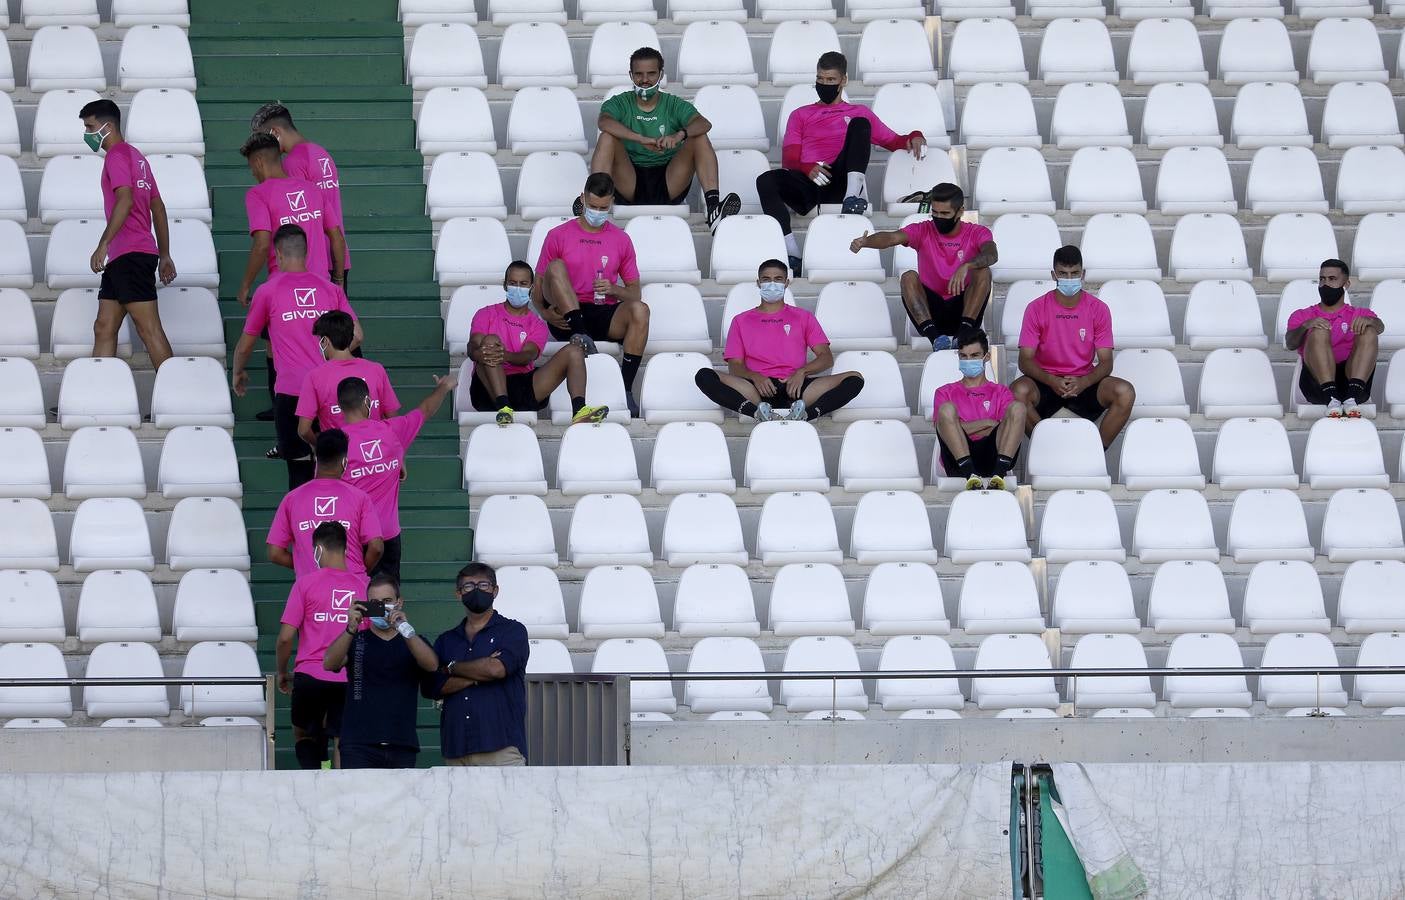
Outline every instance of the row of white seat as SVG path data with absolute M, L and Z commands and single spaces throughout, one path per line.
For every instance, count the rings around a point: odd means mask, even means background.
M 1227 491 L 1269 488 L 1329 490 L 1390 485 L 1379 435 L 1371 420 L 1317 420 L 1308 433 L 1300 477 L 1283 423 L 1275 418 L 1228 418 L 1216 434 L 1208 483 L 1190 424 L 1177 418 L 1134 419 L 1121 440 L 1118 483 L 1133 491 L 1164 489 L 1201 490 L 1209 483 Z M 815 428 L 809 423 L 780 420 L 758 424 L 747 437 L 740 484 L 754 495 L 800 490 L 827 492 L 835 486 L 853 494 L 879 490 L 921 491 L 926 484 L 951 487 L 935 451 L 926 478 L 920 468 L 912 433 L 904 421 L 863 419 L 846 426 L 832 479 Z M 660 428 L 648 458 L 648 487 L 664 496 L 699 490 L 733 494 L 738 486 L 725 438 L 717 425 L 704 422 L 675 422 Z M 557 451 L 553 487 L 566 497 L 602 492 L 639 494 L 645 486 L 626 427 L 610 422 L 564 430 Z M 1056 417 L 1037 424 L 1025 455 L 1026 480 L 1036 490 L 1109 490 L 1114 482 L 1094 424 L 1077 418 Z M 530 427 L 518 422 L 512 426 L 480 425 L 471 432 L 464 452 L 464 485 L 472 496 L 549 493 L 540 446 Z
M 144 88 L 133 95 L 123 117 L 123 136 L 149 157 L 164 154 L 187 154 L 203 158 L 205 148 L 201 118 L 194 94 L 188 90 L 172 88 Z M 102 98 L 95 90 L 85 89 L 52 89 L 41 96 L 34 114 L 32 130 L 23 141 L 13 101 L 8 93 L 0 92 L 0 156 L 20 157 L 23 152 L 32 152 L 42 159 L 62 155 L 82 155 L 88 152 L 83 142 L 78 113 L 86 103 Z
M 103 21 L 97 0 L 21 0 L 19 21 L 29 30 L 54 25 L 96 27 Z M 108 21 L 119 28 L 155 24 L 189 26 L 188 0 L 110 0 Z M 0 27 L 11 26 L 8 4 L 0 5 Z
M 155 590 L 146 572 L 133 569 L 98 569 L 84 576 L 76 610 L 76 627 L 72 634 L 85 644 L 109 641 L 157 642 L 163 637 Z M 257 641 L 258 633 L 247 574 L 233 569 L 199 569 L 185 570 L 176 589 L 170 635 L 180 642 L 217 641 Z M 0 570 L 0 603 L 5 604 L 6 620 L 0 627 L 0 643 L 63 643 L 68 633 L 59 587 L 52 574 L 44 570 Z
M 139 428 L 143 422 L 135 381 L 128 363 L 120 358 L 77 358 L 66 364 L 57 402 L 57 421 L 62 429 L 71 430 L 89 426 Z M 159 429 L 188 425 L 233 428 L 234 420 L 224 366 L 212 357 L 174 357 L 166 361 L 156 375 L 150 403 L 150 422 Z M 48 420 L 38 371 L 33 361 L 19 357 L 0 357 L 0 427 L 43 428 Z
M 0 90 L 11 91 L 22 85 L 37 93 L 58 89 L 90 89 L 105 92 L 109 86 L 97 33 L 93 28 L 76 25 L 48 25 L 38 29 L 29 41 L 27 70 L 23 79 L 17 77 L 9 42 L 0 33 Z M 184 29 L 177 25 L 151 25 L 132 26 L 122 38 L 117 70 L 119 90 L 130 92 L 148 88 L 178 88 L 194 91 L 196 82 L 192 52 Z
M 34 272 L 27 234 L 20 222 L 0 220 L 0 287 L 30 289 L 40 280 L 51 289 L 82 288 L 98 288 L 101 275 L 92 271 L 89 259 L 107 223 L 100 215 L 90 219 L 66 219 L 53 225 L 47 237 L 42 277 Z M 170 218 L 168 222 L 171 255 L 177 266 L 178 275 L 173 284 L 182 287 L 218 288 L 219 282 L 216 252 L 210 224 L 194 219 Z
M 0 356 L 36 359 L 45 351 L 61 361 L 91 355 L 94 343 L 93 324 L 97 309 L 97 288 L 70 288 L 61 292 L 54 303 L 47 340 L 42 346 L 34 304 L 26 294 L 17 288 L 0 288 Z M 223 359 L 226 352 L 223 323 L 215 294 L 209 288 L 167 287 L 158 289 L 157 302 L 163 328 L 174 353 L 180 356 L 206 356 Z M 118 357 L 130 358 L 134 351 L 134 335 L 129 319 L 124 319 L 118 333 Z
M 27 198 L 17 162 L 11 158 L 0 156 L 0 218 L 24 222 L 29 218 L 28 208 L 37 210 L 41 223 L 51 225 L 66 219 L 99 218 L 103 216 L 100 187 L 102 156 L 89 154 L 53 156 L 45 162 L 37 193 Z M 151 154 L 148 159 L 169 217 L 210 222 L 212 217 L 209 191 L 201 161 L 190 154 L 163 154 Z
M 1342 577 L 1335 618 L 1329 617 L 1321 583 L 1312 564 L 1302 560 L 1255 563 L 1233 601 L 1241 613 L 1235 617 L 1224 573 L 1216 563 L 1202 560 L 1159 563 L 1152 577 L 1144 622 L 1135 609 L 1129 575 L 1121 565 L 1100 559 L 1068 562 L 1056 575 L 1047 625 L 1035 580 L 1027 564 L 991 561 L 974 563 L 963 573 L 954 606 L 956 625 L 967 637 L 992 633 L 1041 633 L 1049 626 L 1069 635 L 1108 633 L 1140 635 L 1144 626 L 1159 635 L 1209 632 L 1231 634 L 1241 625 L 1252 635 L 1291 632 L 1329 633 L 1334 624 L 1349 635 L 1405 629 L 1405 609 L 1399 600 L 1405 584 L 1405 561 L 1365 560 L 1350 563 Z M 509 566 L 497 570 L 500 592 L 494 606 L 502 613 L 524 624 L 531 638 L 567 640 L 573 633 L 589 641 L 625 637 L 664 638 L 666 631 L 657 586 L 649 570 L 639 566 L 592 567 L 580 585 L 575 630 L 571 629 L 556 572 L 542 566 Z M 856 623 L 844 576 L 833 564 L 800 563 L 783 565 L 774 575 L 766 605 L 766 631 L 777 637 L 813 635 L 853 636 Z M 758 637 L 762 631 L 752 584 L 737 565 L 699 564 L 682 570 L 672 603 L 671 630 L 683 639 L 728 636 Z M 926 563 L 886 562 L 871 570 L 864 585 L 859 626 L 873 636 L 950 633 L 952 628 L 937 571 Z
M 884 672 L 969 671 L 970 701 L 977 709 L 994 711 L 1015 708 L 1055 709 L 1065 699 L 1081 708 L 1154 708 L 1158 699 L 1148 675 L 1068 677 L 1064 694 L 1057 691 L 1054 676 L 1037 674 L 1052 667 L 1048 648 L 1035 634 L 992 634 L 982 641 L 969 668 L 959 670 L 948 643 L 937 635 L 895 636 L 886 643 L 876 669 L 874 703 L 889 711 L 916 709 L 962 710 L 967 702 L 958 679 L 883 678 Z M 1405 675 L 1356 675 L 1350 696 L 1340 675 L 1284 675 L 1258 674 L 1257 697 L 1269 710 L 1308 707 L 1344 708 L 1353 697 L 1369 708 L 1405 706 Z M 1172 709 L 1250 708 L 1254 701 L 1245 675 L 1165 675 L 1160 696 Z M 695 713 L 746 711 L 769 712 L 774 704 L 767 680 L 684 680 L 680 699 Z M 796 680 L 779 677 L 778 702 L 790 712 L 868 709 L 870 701 L 862 680 Z M 863 672 L 853 645 L 843 636 L 799 636 L 788 646 L 780 672 L 797 673 L 808 671 Z M 710 637 L 699 641 L 688 658 L 688 673 L 749 673 L 766 671 L 760 649 L 746 637 Z M 656 641 L 646 638 L 620 638 L 603 641 L 593 656 L 592 673 L 660 673 L 670 671 L 666 654 Z M 1221 634 L 1183 634 L 1171 643 L 1165 666 L 1180 668 L 1244 668 L 1242 652 L 1232 636 Z M 1080 639 L 1070 655 L 1070 668 L 1149 668 L 1143 646 L 1134 636 L 1092 633 Z M 1282 633 L 1267 640 L 1260 664 L 1266 667 L 1339 666 L 1338 655 L 1329 638 L 1319 633 Z M 1405 666 L 1405 633 L 1383 632 L 1366 637 L 1356 655 L 1357 665 Z M 679 700 L 670 681 L 634 681 L 630 685 L 632 712 L 675 713 Z M 575 669 L 565 646 L 549 640 L 533 644 L 528 672 L 571 672 Z M 985 669 L 1029 669 L 1030 677 L 981 678 Z
M 829 417 L 838 423 L 865 419 L 895 419 L 906 424 L 914 415 L 930 421 L 934 389 L 957 379 L 950 356 L 933 356 L 925 363 L 916 399 L 908 398 L 898 362 L 892 354 L 882 351 L 850 350 L 836 354 L 832 372 L 856 371 L 866 379 L 858 397 Z M 1212 351 L 1200 365 L 1196 412 L 1210 420 L 1243 417 L 1281 417 L 1286 409 L 1270 357 L 1261 349 L 1222 348 Z M 708 355 L 696 352 L 665 352 L 648 358 L 639 397 L 643 418 L 650 424 L 684 421 L 723 422 L 723 411 L 698 390 L 694 380 L 697 370 L 714 365 Z M 1132 383 L 1136 392 L 1132 418 L 1189 418 L 1192 414 L 1180 365 L 1171 349 L 1142 348 L 1117 351 L 1112 372 Z M 587 359 L 587 403 L 611 407 L 607 421 L 628 422 L 626 393 L 617 360 L 599 352 Z M 492 422 L 494 413 L 474 410 L 469 392 L 473 363 L 466 359 L 461 365 L 454 406 L 461 426 Z M 1380 391 L 1392 418 L 1405 417 L 1405 365 L 1400 365 L 1402 351 L 1397 351 Z M 1324 416 L 1325 407 L 1305 403 L 1294 372 L 1287 389 L 1286 411 L 1305 420 Z M 569 398 L 563 386 L 550 396 L 548 406 L 552 424 L 567 425 L 571 418 Z M 521 422 L 537 422 L 536 411 L 518 412 Z M 1375 402 L 1362 406 L 1363 416 L 1376 416 Z
M 1323 259 L 1344 258 L 1358 280 L 1372 282 L 1405 277 L 1405 213 L 1368 213 L 1355 224 L 1350 254 L 1343 254 L 1332 220 L 1324 213 L 1279 213 L 1269 219 L 1264 229 L 1256 271 L 1250 259 L 1241 221 L 1229 213 L 1189 213 L 1178 217 L 1166 251 L 1159 251 L 1149 218 L 1135 213 L 1100 213 L 1090 216 L 1079 234 L 1063 234 L 1053 215 L 1007 212 L 990 225 L 1000 255 L 990 272 L 996 283 L 1047 278 L 1053 252 L 1068 242 L 1081 246 L 1088 281 L 1173 278 L 1179 282 L 1253 279 L 1256 274 L 1273 283 L 1316 277 Z M 877 229 L 871 219 L 863 215 L 821 214 L 809 221 L 802 248 L 802 274 L 812 283 L 885 280 L 917 268 L 915 250 L 897 247 L 886 270 L 879 250 L 849 251 L 852 240 Z M 500 285 L 507 265 L 515 258 L 504 222 L 494 218 L 462 215 L 444 222 L 435 245 L 435 273 L 440 286 Z M 765 215 L 735 215 L 720 221 L 711 237 L 707 276 L 725 286 L 756 279 L 757 266 L 766 259 L 786 259 L 788 250 L 778 221 Z M 636 216 L 628 225 L 643 283 L 663 282 L 700 283 L 704 276 L 689 222 L 681 216 Z M 528 244 L 528 261 L 535 263 L 547 231 L 564 220 L 583 180 L 574 181 L 576 157 L 554 179 L 533 184 L 552 193 L 538 206 L 525 206 L 525 186 L 518 189 L 521 212 L 538 220 Z M 78 279 L 66 254 L 49 280 L 52 287 L 87 286 L 53 282 L 57 279 Z M 904 225 L 925 221 L 929 215 L 920 212 L 904 219 Z M 539 156 L 554 167 L 556 156 L 543 152 L 527 159 L 529 165 Z M 575 194 L 567 194 L 567 182 L 576 184 Z
M 861 497 L 854 511 L 847 556 L 863 566 L 892 561 L 937 563 L 943 557 L 960 566 L 983 561 L 1028 561 L 1036 555 L 1055 563 L 1084 559 L 1125 560 L 1129 554 L 1144 563 L 1197 559 L 1218 563 L 1223 555 L 1240 564 L 1283 559 L 1313 561 L 1320 554 L 1332 563 L 1347 563 L 1362 559 L 1405 559 L 1399 504 L 1386 489 L 1338 489 L 1328 502 L 1317 547 L 1312 546 L 1301 498 L 1287 489 L 1250 489 L 1235 495 L 1223 549 L 1218 544 L 1207 500 L 1200 491 L 1171 489 L 1149 491 L 1138 501 L 1129 549 L 1124 545 L 1115 504 L 1104 491 L 1056 491 L 1043 510 L 1038 539 L 1032 549 L 1020 503 L 1010 491 L 963 491 L 951 497 L 941 555 L 933 539 L 930 511 L 919 494 L 908 491 L 870 491 Z M 795 490 L 766 496 L 753 537 L 754 558 L 766 567 L 806 562 L 840 564 L 845 560 L 834 513 L 825 493 Z M 565 563 L 578 568 L 620 565 L 652 566 L 656 559 L 640 500 L 628 494 L 586 494 L 575 501 L 565 539 Z M 710 562 L 745 565 L 751 561 L 735 502 L 726 493 L 682 493 L 669 500 L 657 557 L 672 568 Z M 547 504 L 534 495 L 498 494 L 483 499 L 474 517 L 476 558 L 495 566 L 561 564 Z
M 8 719 L 2 727 L 8 729 L 47 729 L 68 727 L 68 723 L 63 719 L 52 717 L 27 717 Z M 262 726 L 262 720 L 251 716 L 207 716 L 199 719 L 198 724 L 202 726 L 216 727 L 237 726 Z M 99 727 L 162 727 L 164 722 L 153 717 L 120 717 L 101 720 Z
M 51 512 L 43 499 L 15 498 L 0 500 L 4 517 L 0 527 L 5 543 L 0 552 L 0 568 L 57 571 L 64 563 L 79 573 L 112 568 L 151 571 L 160 563 L 179 573 L 193 569 L 226 568 L 249 571 L 250 558 L 241 510 L 237 503 L 228 497 L 190 497 L 179 501 L 169 515 L 164 559 L 158 561 L 154 555 L 151 530 L 140 502 L 130 498 L 93 498 L 82 501 L 73 514 L 66 553 L 61 563 L 59 543 Z
M 172 710 L 166 685 L 129 686 L 92 685 L 82 688 L 82 710 L 89 718 L 166 717 Z M 265 708 L 263 685 L 186 685 L 179 688 L 179 707 L 186 716 L 264 716 Z M 161 658 L 153 644 L 110 640 L 95 647 L 87 657 L 83 678 L 165 678 Z M 230 641 L 204 641 L 193 646 L 183 658 L 181 677 L 231 678 L 262 675 L 257 655 L 249 644 Z M 12 643 L 0 645 L 0 679 L 46 679 L 70 677 L 60 648 L 49 643 Z M 0 690 L 0 717 L 66 718 L 74 714 L 70 687 L 2 686 Z

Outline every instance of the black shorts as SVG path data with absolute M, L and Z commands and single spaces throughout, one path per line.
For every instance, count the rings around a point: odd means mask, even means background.
M 157 277 L 158 256 L 154 254 L 131 252 L 110 260 L 102 273 L 98 295 L 100 299 L 112 300 L 123 303 L 155 301 L 157 297 Z
M 344 682 L 333 682 L 317 679 L 304 673 L 295 672 L 293 676 L 293 688 L 291 698 L 291 722 L 314 739 L 339 736 L 345 701 L 346 686 Z
M 1106 409 L 1098 400 L 1097 395 L 1100 382 L 1092 385 L 1072 398 L 1065 398 L 1057 394 L 1054 389 L 1041 382 L 1036 382 L 1039 392 L 1039 400 L 1034 409 L 1040 419 L 1050 418 L 1061 409 L 1067 409 L 1079 417 L 1095 422 Z
M 399 583 L 402 554 L 402 544 L 401 535 L 397 534 L 393 537 L 383 538 L 383 553 L 377 565 L 367 574 L 371 577 L 384 574 L 392 577 Z
M 998 453 L 997 446 L 1000 426 L 997 425 L 990 434 L 978 440 L 967 440 L 970 456 L 975 474 L 983 478 L 990 478 L 994 473 Z M 955 477 L 956 459 L 938 435 L 938 447 L 943 468 L 949 477 Z M 1018 449 L 1013 457 L 1018 459 Z
M 764 402 L 770 403 L 774 409 L 787 408 L 797 401 L 802 399 L 801 395 L 790 396 L 786 389 L 785 380 L 772 377 L 771 381 L 776 386 L 776 392 L 772 397 L 762 398 Z M 802 383 L 800 394 L 802 395 L 815 380 L 815 377 L 806 377 Z
M 951 298 L 945 297 L 924 285 L 929 313 L 936 325 L 940 334 L 954 337 L 958 334 L 964 310 L 964 297 L 959 295 Z M 987 297 L 974 318 L 978 323 L 982 321 L 988 301 Z
M 1330 400 L 1305 364 L 1300 371 L 1298 384 L 1303 396 L 1310 405 L 1326 405 Z M 1345 362 L 1336 363 L 1334 379 L 1337 387 L 1338 397 L 1344 401 L 1349 395 L 1347 389 L 1348 379 Z M 1367 388 L 1366 393 L 1369 398 L 1374 378 L 1374 369 L 1366 381 Z
M 383 744 L 344 744 L 339 745 L 340 761 L 340 769 L 390 769 L 415 768 L 418 750 Z
M 606 341 L 613 340 L 609 335 L 610 324 L 620 304 L 616 303 L 604 304 L 587 303 L 579 305 L 584 318 L 586 334 L 596 341 Z M 549 332 L 555 341 L 568 341 L 573 333 L 568 329 L 560 329 L 548 324 Z
M 687 201 L 687 187 L 681 195 L 675 197 L 669 196 L 666 175 L 668 164 L 657 166 L 642 166 L 632 162 L 636 180 L 633 198 L 626 202 L 622 197 L 617 201 L 622 205 L 684 205 Z
M 548 407 L 549 400 L 537 400 L 533 384 L 533 372 L 509 374 L 505 376 L 508 404 L 514 411 L 540 411 Z M 499 408 L 494 398 L 488 395 L 486 385 L 475 373 L 470 386 L 470 400 L 475 410 L 484 412 L 495 411 Z

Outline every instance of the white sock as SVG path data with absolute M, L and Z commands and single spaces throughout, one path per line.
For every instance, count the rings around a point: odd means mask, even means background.
M 864 172 L 851 172 L 847 174 L 847 184 L 846 195 L 855 197 L 866 198 L 866 181 Z
M 798 242 L 793 232 L 785 235 L 785 242 L 788 254 L 792 256 L 801 257 L 801 251 L 799 247 Z

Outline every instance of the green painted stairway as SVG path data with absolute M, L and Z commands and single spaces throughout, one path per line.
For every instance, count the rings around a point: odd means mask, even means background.
M 367 333 L 365 354 L 386 366 L 405 410 L 413 408 L 433 386 L 433 376 L 448 372 L 438 287 L 434 280 L 430 222 L 424 207 L 423 159 L 416 148 L 411 89 L 404 84 L 404 43 L 395 0 L 309 0 L 300 4 L 254 0 L 244 3 L 193 3 L 190 40 L 196 63 L 199 101 L 207 149 L 206 176 L 213 195 L 214 233 L 221 277 L 219 295 L 230 347 L 237 339 L 245 314 L 234 299 L 249 247 L 242 196 L 253 180 L 237 150 L 248 135 L 250 115 L 264 102 L 278 100 L 289 107 L 302 134 L 327 148 L 338 162 L 352 268 L 348 292 Z M 462 489 L 458 428 L 447 405 L 412 446 L 401 496 L 404 591 L 414 623 L 431 638 L 460 619 L 463 611 L 452 595 L 453 576 L 471 552 L 467 497 Z M 254 566 L 252 574 L 262 664 L 272 671 L 274 642 L 292 573 L 263 561 L 266 529 L 287 484 L 284 464 L 263 459 L 274 440 L 272 423 L 256 422 L 255 413 L 269 406 L 262 349 L 251 363 L 249 395 L 235 399 L 235 439 L 245 491 L 243 509 Z M 422 766 L 438 761 L 437 716 L 425 700 L 421 710 Z M 280 697 L 277 766 L 295 768 L 285 697 Z

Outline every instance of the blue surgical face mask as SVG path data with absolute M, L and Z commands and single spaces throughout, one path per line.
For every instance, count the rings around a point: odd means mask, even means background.
M 583 214 L 586 222 L 592 227 L 599 227 L 606 223 L 610 218 L 611 210 L 600 210 L 589 207 L 584 207 Z
M 762 282 L 758 287 L 761 298 L 764 302 L 778 302 L 783 300 L 786 288 L 783 283 L 775 282 Z
M 1066 296 L 1076 296 L 1082 291 L 1082 278 L 1057 278 L 1056 283 L 1058 292 Z
M 528 305 L 530 301 L 530 288 L 516 285 L 506 286 L 506 299 L 509 305 L 515 308 L 522 308 Z
M 984 372 L 985 362 L 980 359 L 962 359 L 958 361 L 959 371 L 963 377 L 972 378 L 979 376 Z
M 374 627 L 380 629 L 387 629 L 390 627 L 387 617 L 369 617 L 369 620 Z

